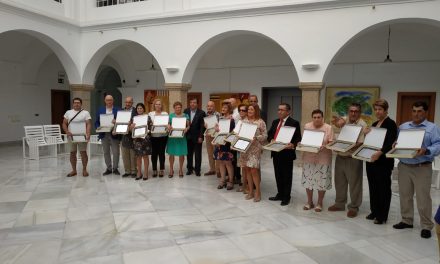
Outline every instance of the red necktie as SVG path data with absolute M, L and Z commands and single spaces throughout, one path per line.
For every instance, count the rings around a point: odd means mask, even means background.
M 276 140 L 278 134 L 283 122 L 284 121 L 280 119 L 276 132 L 274 136 L 274 140 Z

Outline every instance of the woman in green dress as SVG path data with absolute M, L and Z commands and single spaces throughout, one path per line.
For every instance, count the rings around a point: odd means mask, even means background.
M 183 167 L 184 159 L 187 154 L 187 141 L 185 136 L 181 138 L 177 138 L 169 137 L 167 144 L 167 151 L 166 151 L 169 156 L 170 167 L 169 178 L 172 178 L 174 174 L 174 162 L 175 156 L 179 156 L 179 177 L 183 178 Z M 189 116 L 182 111 L 182 103 L 177 101 L 173 105 L 174 113 L 170 114 L 169 119 L 170 117 L 170 123 L 168 129 L 170 131 L 172 131 L 171 123 L 173 117 L 184 117 L 187 119 L 186 123 L 186 127 L 184 131 L 185 134 L 188 130 L 189 124 L 189 120 L 190 120 Z

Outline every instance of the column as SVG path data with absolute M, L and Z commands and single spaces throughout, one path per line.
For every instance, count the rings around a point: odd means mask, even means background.
M 174 112 L 173 107 L 173 103 L 177 101 L 181 102 L 183 106 L 183 109 L 185 109 L 187 105 L 187 93 L 190 88 L 191 90 L 191 84 L 181 83 L 165 83 L 163 87 L 169 91 L 169 107 L 168 111 L 171 112 L 169 113 Z
M 301 129 L 303 129 L 306 123 L 311 121 L 311 114 L 313 110 L 320 108 L 320 93 L 324 85 L 322 82 L 300 82 L 299 87 L 302 93 L 302 102 L 301 109 L 302 107 L 301 116 Z
M 77 97 L 82 99 L 82 108 L 90 112 L 91 110 L 91 92 L 94 88 L 94 86 L 86 84 L 72 84 L 70 85 L 71 95 L 71 99 Z

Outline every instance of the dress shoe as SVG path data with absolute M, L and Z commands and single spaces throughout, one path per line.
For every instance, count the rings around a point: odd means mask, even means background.
M 381 225 L 387 222 L 383 220 L 376 219 L 375 221 L 374 219 L 374 224 Z
M 426 229 L 422 229 L 421 232 L 421 237 L 427 239 L 431 237 L 431 231 Z
M 214 175 L 217 173 L 214 171 L 209 171 L 205 173 L 204 172 L 204 176 L 207 176 Z
M 129 173 L 125 173 L 121 176 L 125 178 L 131 176 L 131 174 Z
M 282 201 L 280 200 L 282 199 L 277 196 L 272 196 L 274 197 L 269 197 L 269 200 L 272 201 Z
M 200 172 L 196 172 L 195 175 L 199 177 L 201 176 L 201 173 Z
M 114 169 L 113 172 L 113 174 L 118 175 L 120 175 L 120 173 L 118 169 Z
M 348 209 L 347 216 L 347 217 L 352 218 L 356 217 L 358 213 L 356 210 L 354 210 L 350 209 L 349 211 Z
M 186 175 L 191 175 L 192 173 L 192 171 L 188 170 L 186 173 Z
M 281 201 L 280 205 L 282 206 L 286 206 L 290 203 L 290 199 L 286 200 Z
M 132 173 L 131 176 L 131 178 L 136 178 L 137 176 L 137 174 L 136 173 Z
M 408 224 L 403 222 L 401 222 L 392 226 L 394 227 L 392 228 L 396 229 L 400 229 L 413 228 L 413 225 Z
M 328 211 L 332 212 L 341 211 L 345 211 L 345 209 L 337 207 L 336 205 L 333 205 L 329 207 L 328 210 Z
M 374 220 L 375 219 L 375 215 L 372 213 L 371 213 L 365 217 L 367 218 L 365 219 L 370 220 Z
M 109 169 L 108 169 L 101 175 L 105 176 L 110 174 L 113 172 Z

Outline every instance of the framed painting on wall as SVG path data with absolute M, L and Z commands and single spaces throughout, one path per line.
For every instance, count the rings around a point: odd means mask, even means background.
M 359 103 L 362 109 L 361 114 L 361 118 L 369 125 L 371 125 L 375 119 L 373 115 L 373 108 L 372 104 L 379 98 L 380 92 L 380 87 L 327 87 L 326 90 L 325 103 L 326 101 L 325 116 L 326 122 L 330 123 L 333 116 L 347 116 L 347 110 L 350 104 L 354 102 Z
M 147 113 L 148 113 L 154 110 L 154 108 L 153 103 L 155 99 L 159 99 L 162 101 L 163 107 L 162 106 L 163 111 L 164 111 L 168 112 L 169 106 L 169 95 L 168 90 L 144 90 L 144 102 L 146 109 Z
M 236 98 L 237 104 L 237 106 L 242 103 L 244 104 L 248 104 L 249 93 L 212 93 L 214 94 L 210 94 L 210 100 L 214 102 L 215 104 L 216 110 L 217 112 L 221 112 L 221 103 L 225 100 L 231 98 Z

